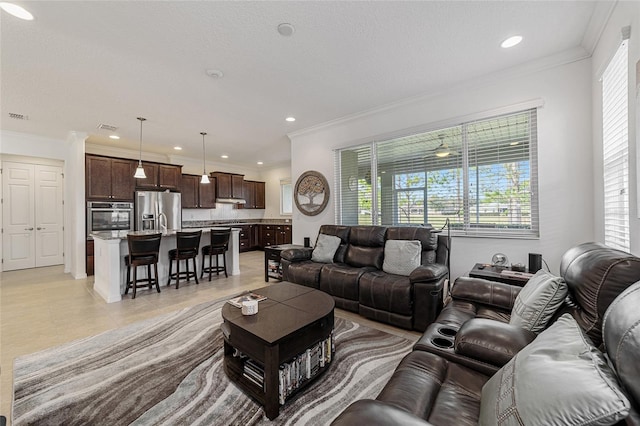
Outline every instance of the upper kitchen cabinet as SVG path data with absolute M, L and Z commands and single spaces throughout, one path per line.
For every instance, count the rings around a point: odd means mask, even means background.
M 158 173 L 159 175 L 159 185 L 161 189 L 178 189 L 180 184 L 181 178 L 182 167 L 177 165 L 172 165 L 160 164 Z
M 243 197 L 246 202 L 243 206 L 243 208 L 248 209 L 265 209 L 265 183 L 257 181 L 251 181 L 245 180 L 243 184 Z
M 135 163 L 133 160 L 105 157 L 87 154 L 85 157 L 86 173 L 86 200 L 93 201 L 109 200 L 116 201 L 133 201 L 135 186 L 133 175 L 135 168 Z
M 183 174 L 181 179 L 181 183 L 180 187 L 182 208 L 198 208 L 198 198 L 199 182 L 200 176 Z
M 180 192 L 182 193 L 182 208 L 215 208 L 216 192 L 216 183 L 214 178 L 210 178 L 210 183 L 200 183 L 201 176 L 184 174 L 181 178 Z
M 243 187 L 244 175 L 221 172 L 212 172 L 210 175 L 216 179 L 217 198 L 226 199 L 243 199 L 244 193 Z
M 136 178 L 135 183 L 136 187 L 142 189 L 147 189 L 152 190 L 159 189 L 158 176 L 158 163 L 142 162 L 142 164 L 146 177 L 147 178 Z
M 210 176 L 210 184 L 203 183 L 199 183 L 198 189 L 199 201 L 199 208 L 216 208 L 216 183 L 217 179 Z
M 147 162 L 142 162 L 143 168 L 145 172 L 146 178 L 142 179 L 136 179 L 136 187 L 141 189 L 156 190 L 164 190 L 168 189 L 173 190 L 178 190 L 180 186 L 182 166 L 177 165 L 163 164 Z

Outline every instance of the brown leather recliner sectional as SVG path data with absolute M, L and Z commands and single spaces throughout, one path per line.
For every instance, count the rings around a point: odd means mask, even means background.
M 440 238 L 431 226 L 408 227 L 360 226 L 322 225 L 318 233 L 338 237 L 341 241 L 331 263 L 320 263 L 312 261 L 312 248 L 284 250 L 281 254 L 284 280 L 319 289 L 333 296 L 337 307 L 358 313 L 368 318 L 408 329 L 423 331 L 431 324 L 442 308 L 443 285 L 448 273 L 447 263 L 448 251 L 446 239 Z M 385 243 L 389 240 L 421 241 L 421 264 L 408 276 L 385 273 L 383 269 Z
M 351 405 L 334 421 L 334 425 L 370 424 L 375 425 L 448 425 L 497 424 L 498 420 L 487 421 L 487 416 L 497 413 L 505 424 L 530 424 L 509 422 L 510 416 L 525 416 L 539 405 L 537 424 L 564 424 L 565 418 L 553 420 L 553 413 L 578 416 L 594 416 L 576 424 L 599 424 L 640 425 L 640 297 L 640 258 L 596 243 L 587 243 L 575 247 L 566 252 L 561 261 L 560 272 L 569 287 L 569 295 L 547 329 L 538 334 L 508 324 L 512 305 L 521 288 L 505 284 L 470 278 L 459 278 L 452 289 L 451 299 L 433 324 L 429 326 L 410 354 L 403 359 L 376 400 L 361 400 Z M 565 356 L 553 353 L 568 343 L 567 328 L 579 331 L 578 343 L 586 345 L 590 340 L 594 345 L 577 351 L 577 358 L 587 359 L 587 365 L 599 367 L 597 377 L 605 377 L 607 386 L 595 383 L 569 361 L 557 364 L 559 373 L 552 366 L 560 360 L 566 361 Z M 586 400 L 556 397 L 554 392 L 573 385 L 585 394 L 596 396 L 586 406 L 580 405 Z M 600 394 L 607 391 L 623 406 L 616 411 L 597 404 L 607 399 Z M 607 362 L 602 353 L 607 354 L 613 367 L 613 376 L 601 372 Z M 552 382 L 545 385 L 534 382 L 551 375 Z M 498 386 L 498 400 L 490 399 L 491 391 Z M 526 376 L 528 363 L 537 366 Z M 524 382 L 528 384 L 526 390 L 517 386 Z M 606 349 L 602 352 L 597 349 L 603 342 Z M 622 390 L 612 390 L 619 381 Z M 594 408 L 599 414 L 590 413 L 589 408 Z M 563 380 L 560 376 L 563 372 L 569 375 Z

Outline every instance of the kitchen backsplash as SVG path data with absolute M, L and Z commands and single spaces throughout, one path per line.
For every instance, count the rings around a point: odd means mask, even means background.
M 223 221 L 227 220 L 234 221 L 245 219 L 262 219 L 264 216 L 264 210 L 242 209 L 238 209 L 232 204 L 217 203 L 215 209 L 182 209 L 182 220 L 185 221 L 209 221 L 207 220 Z

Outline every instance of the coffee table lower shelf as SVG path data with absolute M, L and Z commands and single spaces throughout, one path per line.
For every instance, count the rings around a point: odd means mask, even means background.
M 246 356 L 242 358 L 234 355 L 236 349 L 225 337 L 224 344 L 224 368 L 227 376 L 247 394 L 263 406 L 267 417 L 271 420 L 275 419 L 279 414 L 280 405 L 287 400 L 308 386 L 329 369 L 335 352 L 332 335 L 330 334 L 325 340 L 332 342 L 327 346 L 331 357 L 309 377 L 304 377 L 295 388 L 284 397 L 281 391 L 280 365 L 278 361 L 278 347 L 265 347 L 265 360 L 263 370 L 263 385 L 261 386 L 245 376 L 245 363 L 253 358 Z M 310 347 L 315 347 L 324 343 L 320 341 Z M 307 351 L 304 351 L 301 356 Z

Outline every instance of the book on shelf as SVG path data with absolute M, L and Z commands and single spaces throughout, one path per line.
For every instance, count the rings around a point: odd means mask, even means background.
M 250 292 L 251 293 L 244 294 L 235 298 L 228 300 L 228 303 L 238 308 L 242 308 L 242 303 L 246 301 L 255 301 L 259 302 L 267 299 L 267 297 L 260 295 L 256 293 Z

